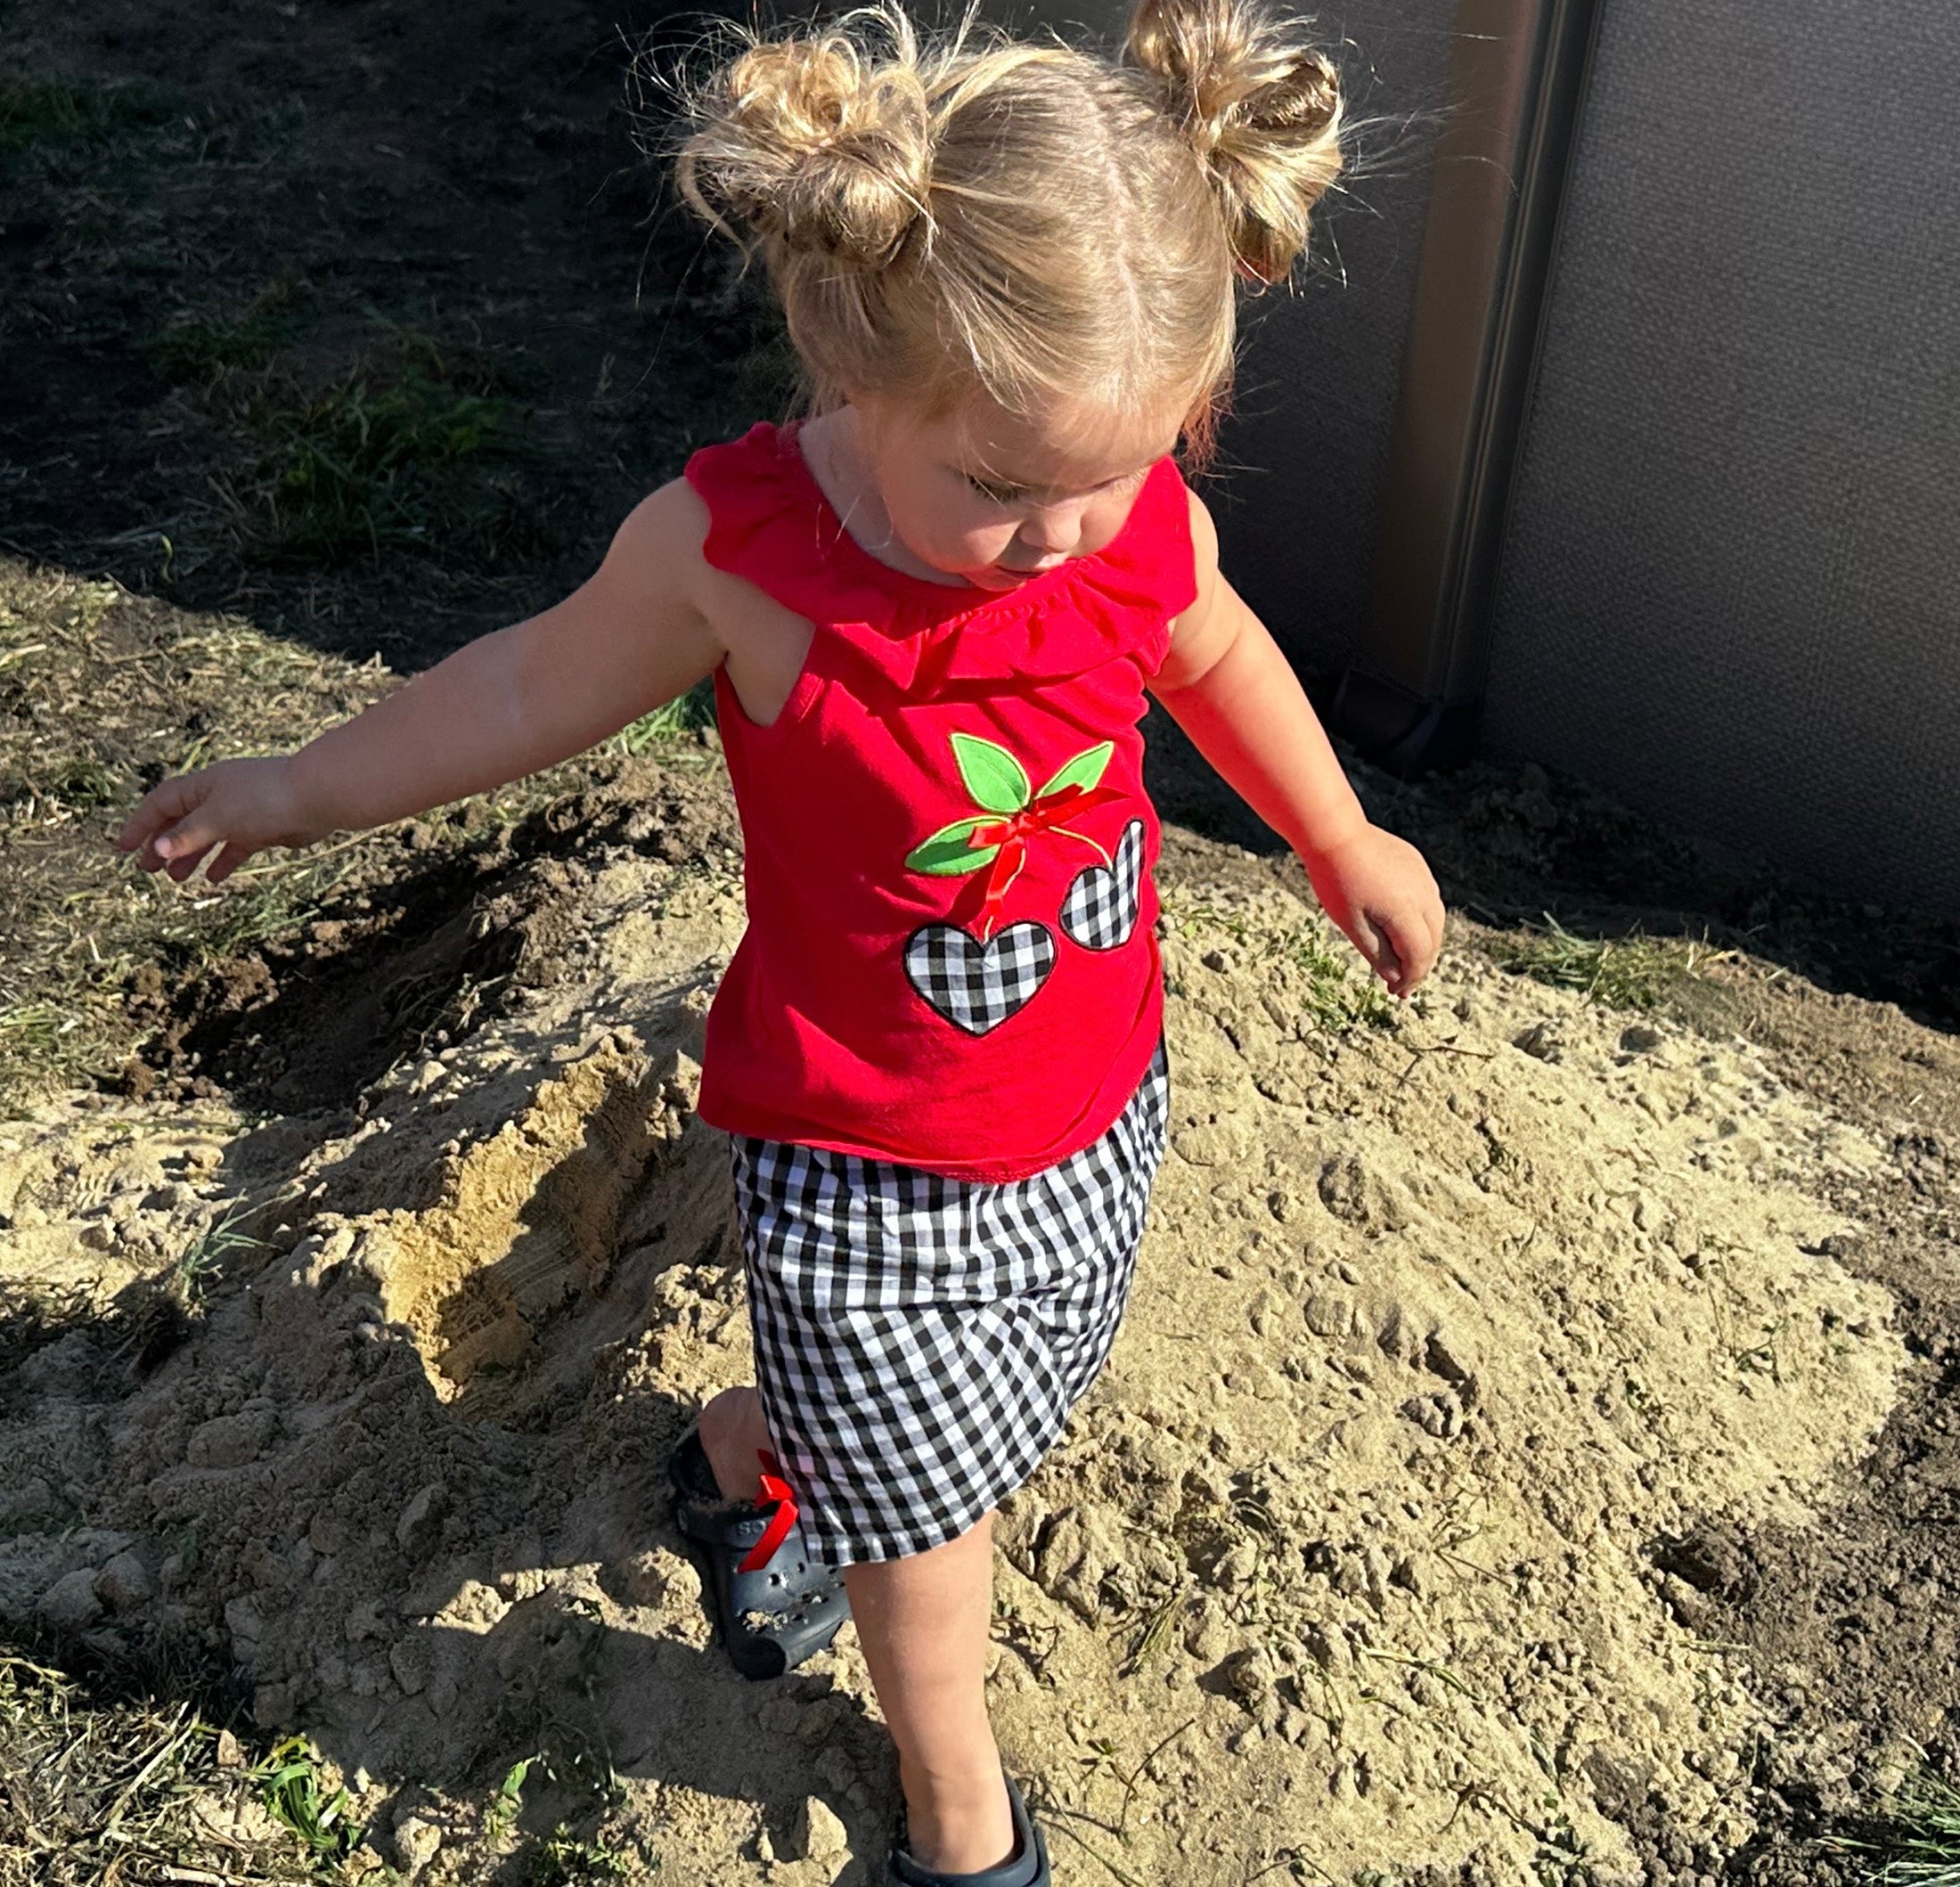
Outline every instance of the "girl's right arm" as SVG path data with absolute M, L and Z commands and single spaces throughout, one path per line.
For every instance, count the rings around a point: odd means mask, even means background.
M 146 796 L 115 843 L 145 868 L 184 880 L 208 856 L 208 878 L 216 883 L 265 845 L 305 845 L 335 830 L 369 829 L 503 784 L 574 756 L 690 689 L 720 666 L 727 651 L 699 604 L 706 510 L 692 489 L 678 479 L 646 499 L 623 524 L 598 572 L 575 593 L 536 617 L 478 639 L 291 756 L 229 762 L 161 782 Z

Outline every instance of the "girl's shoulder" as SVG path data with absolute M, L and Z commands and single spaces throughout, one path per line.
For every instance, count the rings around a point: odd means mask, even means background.
M 671 580 L 680 572 L 731 567 L 731 548 L 793 504 L 794 495 L 781 453 L 781 429 L 762 423 L 739 438 L 700 448 L 690 456 L 682 475 L 657 488 L 637 505 L 620 527 L 612 551 Z

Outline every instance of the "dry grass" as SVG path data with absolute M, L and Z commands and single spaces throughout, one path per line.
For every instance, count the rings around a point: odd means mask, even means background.
M 1712 963 L 1734 958 L 1735 952 L 1715 949 L 1704 940 L 1648 937 L 1637 932 L 1624 937 L 1581 937 L 1568 932 L 1548 912 L 1543 931 L 1532 927 L 1518 935 L 1493 938 L 1488 949 L 1499 968 L 1556 986 L 1575 990 L 1601 1005 L 1618 1009 L 1650 1010 Z
M 267 1809 L 264 1773 L 249 1764 L 243 1744 L 222 1727 L 225 1708 L 216 1690 L 180 1670 L 175 1686 L 110 1681 L 85 1687 L 61 1670 L 24 1656 L 0 1654 L 0 1887 L 107 1887 L 108 1883 L 299 1883 L 316 1877 L 315 1856 Z M 194 1695 L 162 1701 L 189 1678 Z
M 106 1070 L 127 1050 L 124 988 L 138 963 L 159 961 L 183 968 L 282 928 L 355 869 L 356 848 L 264 861 L 227 894 L 136 874 L 109 842 L 141 792 L 160 777 L 224 757 L 288 747 L 380 696 L 395 680 L 377 664 L 359 666 L 277 641 L 233 618 L 185 616 L 118 588 L 0 560 L 0 878 L 7 884 L 11 922 L 0 936 L 0 1100 L 20 1098 L 23 1090 Z

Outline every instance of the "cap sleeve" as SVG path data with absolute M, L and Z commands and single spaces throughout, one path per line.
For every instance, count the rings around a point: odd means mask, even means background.
M 1085 569 L 1083 582 L 1115 616 L 1133 627 L 1136 659 L 1153 675 L 1169 654 L 1172 623 L 1195 602 L 1198 594 L 1188 490 L 1174 462 L 1166 457 L 1153 466 L 1123 531 Z
M 890 615 L 890 599 L 878 587 L 865 582 L 856 560 L 843 555 L 822 508 L 811 502 L 793 431 L 762 421 L 739 438 L 698 449 L 688 461 L 683 476 L 706 505 L 710 522 L 701 553 L 711 567 L 746 579 L 788 609 L 818 624 L 851 620 L 877 625 Z

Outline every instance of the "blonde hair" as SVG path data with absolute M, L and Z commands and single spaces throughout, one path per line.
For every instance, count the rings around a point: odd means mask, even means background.
M 1293 20 L 1249 0 L 1140 0 L 1120 61 L 1053 43 L 1016 43 L 966 25 L 946 37 L 924 40 L 895 4 L 849 14 L 811 37 L 754 37 L 687 94 L 677 183 L 698 212 L 761 255 L 821 411 L 855 393 L 917 395 L 942 409 L 979 388 L 1012 411 L 1031 415 L 1062 396 L 1134 413 L 1179 401 L 1187 435 L 1202 453 L 1231 374 L 1237 284 L 1283 282 L 1307 243 L 1311 210 L 1342 169 L 1342 98 L 1336 70 Z

